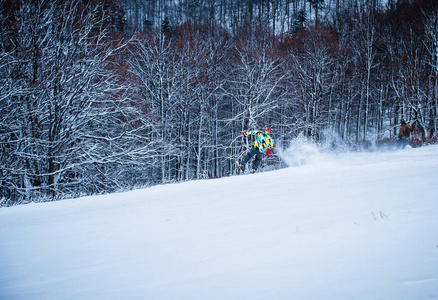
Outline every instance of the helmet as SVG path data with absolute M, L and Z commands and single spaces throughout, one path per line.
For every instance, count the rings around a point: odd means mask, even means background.
M 266 128 L 264 131 L 270 134 L 270 128 Z
M 402 117 L 401 122 L 401 124 L 405 124 L 406 123 L 404 119 Z

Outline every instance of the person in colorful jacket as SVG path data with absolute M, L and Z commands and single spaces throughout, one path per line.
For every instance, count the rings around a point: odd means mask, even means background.
M 274 145 L 275 141 L 271 138 L 270 133 L 270 128 L 266 128 L 263 132 L 257 130 L 247 131 L 243 132 L 243 136 L 252 135 L 256 135 L 256 139 L 252 148 L 246 155 L 238 165 L 240 170 L 244 171 L 246 163 L 254 156 L 256 156 L 253 167 L 251 173 L 254 173 L 259 167 L 264 153 L 267 157 Z

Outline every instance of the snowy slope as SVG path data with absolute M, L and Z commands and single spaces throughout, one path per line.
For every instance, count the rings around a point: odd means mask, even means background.
M 250 175 L 161 186 L 124 193 L 47 203 L 34 204 L 0 209 L 0 299 L 148 299 L 153 300 L 172 299 L 252 299 L 429 299 L 438 297 L 438 145 L 421 148 L 390 152 L 328 154 L 314 153 L 295 167 Z

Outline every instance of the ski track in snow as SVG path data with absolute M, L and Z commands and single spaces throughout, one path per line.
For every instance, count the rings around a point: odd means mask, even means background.
M 165 185 L 123 193 L 19 206 L 0 209 L 0 299 L 148 299 L 152 300 L 177 299 L 383 299 L 429 299 L 438 297 L 438 145 L 414 149 L 408 148 L 402 151 L 341 153 L 312 153 L 310 157 L 298 157 L 301 162 L 294 167 L 249 175 Z

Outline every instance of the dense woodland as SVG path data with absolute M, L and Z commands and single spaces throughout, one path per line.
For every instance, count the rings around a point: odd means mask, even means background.
M 353 147 L 395 143 L 401 118 L 413 123 L 416 133 L 411 142 L 414 146 L 436 141 L 438 84 L 438 2 L 432 1 L 299 0 L 186 0 L 176 1 L 154 0 L 40 0 L 22 1 L 0 0 L 0 184 L 0 204 L 5 205 L 105 193 L 170 182 L 227 176 L 234 173 L 235 160 L 242 156 L 251 144 L 251 139 L 242 137 L 243 130 L 270 127 L 278 148 L 286 147 L 291 140 L 300 135 L 320 143 L 328 139 Z M 261 166 L 276 168 L 283 164 L 274 150 Z

